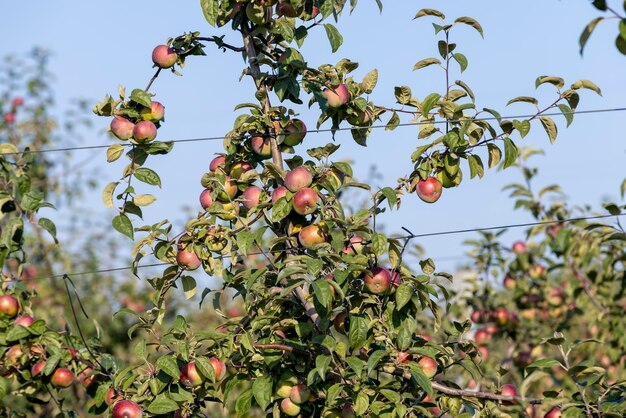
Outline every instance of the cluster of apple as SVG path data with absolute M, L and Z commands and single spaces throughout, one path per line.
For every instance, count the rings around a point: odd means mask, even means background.
M 247 3 L 239 2 L 234 4 L 233 9 L 229 17 L 234 18 L 238 13 L 243 12 L 250 21 L 258 25 L 269 24 L 274 13 L 279 17 L 295 18 L 299 18 L 305 21 L 309 21 L 314 19 L 319 15 L 320 10 L 316 1 L 307 0 L 306 2 L 299 2 L 295 4 L 288 0 L 253 0 Z
M 6 125 L 11 125 L 15 123 L 16 117 L 16 112 L 18 108 L 22 106 L 24 102 L 22 97 L 17 96 L 19 97 L 12 98 L 10 106 L 10 110 L 4 114 L 3 120 Z

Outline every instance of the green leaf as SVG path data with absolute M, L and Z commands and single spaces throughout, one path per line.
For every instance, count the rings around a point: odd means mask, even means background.
M 56 237 L 57 231 L 54 222 L 47 218 L 40 218 L 38 222 L 39 225 L 51 235 L 55 242 L 59 242 L 58 241 Z
M 275 21 L 275 27 L 274 31 L 283 37 L 286 42 L 290 42 L 294 39 L 295 33 L 293 23 L 286 19 L 279 19 Z
M 424 260 L 419 261 L 420 266 L 425 275 L 426 274 L 429 275 L 435 272 L 436 267 L 434 261 L 429 258 Z
M 410 362 L 409 367 L 412 377 L 420 387 L 432 397 L 433 395 L 433 391 L 431 381 L 423 372 L 420 366 L 415 362 Z
M 254 242 L 255 236 L 251 233 L 247 231 L 241 231 L 236 237 L 237 245 L 245 257 L 247 255 L 249 249 Z
M 353 408 L 355 415 L 360 416 L 364 415 L 367 411 L 369 407 L 369 398 L 367 394 L 362 391 L 357 395 L 357 397 Z
M 197 357 L 195 361 L 196 366 L 201 375 L 213 382 L 216 382 L 215 369 L 212 364 L 207 358 L 203 357 Z M 243 339 L 242 342 L 243 344 Z
M 575 90 L 583 88 L 583 89 L 587 89 L 591 90 L 595 92 L 599 95 L 602 96 L 602 94 L 600 88 L 594 83 L 589 80 L 582 79 L 584 80 L 581 80 L 577 81 L 571 85 L 571 88 Z
M 527 120 L 520 121 L 516 120 L 513 120 L 512 124 L 515 129 L 519 132 L 521 137 L 524 138 L 529 132 L 531 128 L 531 123 Z
M 473 92 L 469 86 L 467 84 L 460 80 L 456 80 L 455 83 L 457 85 L 464 89 L 470 97 L 473 103 L 475 100 L 475 96 Z
M 272 377 L 268 375 L 264 376 L 257 377 L 254 381 L 252 385 L 252 392 L 257 403 L 264 411 L 269 405 L 271 401 L 272 391 Z
M 148 168 L 142 167 L 135 170 L 134 175 L 138 180 L 150 185 L 161 187 L 161 180 L 158 174 L 154 171 Z
M 201 7 L 205 18 L 210 25 L 215 27 L 216 25 L 218 15 L 219 11 L 219 0 L 200 0 Z
M 385 235 L 380 233 L 376 233 L 374 234 L 373 234 L 371 239 L 372 243 L 372 248 L 374 252 L 377 256 L 381 256 L 385 253 L 387 245 L 387 239 Z
M 482 178 L 484 174 L 484 167 L 482 161 L 478 155 L 469 155 L 467 159 L 468 159 L 468 161 L 470 172 L 470 178 L 474 178 L 477 174 L 479 178 Z
M 427 117 L 430 111 L 438 102 L 441 97 L 438 93 L 430 93 L 424 100 L 422 104 L 422 116 Z
M 413 289 L 411 286 L 404 284 L 400 284 L 396 290 L 395 298 L 396 302 L 396 310 L 401 310 L 411 299 L 413 295 Z
M 285 218 L 291 212 L 292 208 L 292 202 L 287 200 L 285 197 L 281 197 L 281 198 L 277 200 L 272 209 L 272 222 L 278 222 Z
M 544 116 L 540 116 L 540 120 L 549 138 L 551 143 L 554 143 L 557 137 L 558 132 L 557 127 L 554 121 L 550 117 Z
M 560 362 L 554 359 L 540 359 L 535 361 L 527 366 L 526 365 L 526 369 L 539 368 L 551 368 L 556 366 L 560 366 Z
M 315 362 L 316 364 L 316 370 L 322 380 L 324 381 L 331 362 L 332 361 L 332 357 L 328 355 L 318 355 Z
M 327 310 L 332 306 L 332 294 L 331 285 L 328 280 L 321 279 L 315 281 L 312 283 L 313 295 L 317 303 Z
M 461 72 L 465 71 L 468 65 L 468 61 L 466 57 L 463 54 L 459 53 L 453 53 L 452 55 L 454 59 L 458 62 L 460 66 Z
M 144 194 L 140 195 L 135 195 L 133 198 L 133 202 L 135 205 L 140 207 L 149 205 L 156 201 L 156 197 L 150 194 Z
M 351 315 L 350 320 L 349 331 L 348 336 L 351 348 L 354 350 L 361 348 L 367 340 L 368 328 L 368 320 L 364 316 L 358 315 Z
M 391 131 L 397 128 L 397 127 L 400 123 L 400 119 L 397 113 L 393 112 L 392 116 L 386 125 L 385 130 Z
M 368 374 L 375 370 L 377 366 L 380 362 L 387 354 L 386 350 L 376 350 L 372 352 L 371 352 L 368 359 L 367 364 L 367 366 Z
M 115 144 L 111 145 L 107 150 L 106 154 L 107 158 L 107 162 L 112 162 L 117 160 L 122 154 L 124 150 L 124 146 L 120 145 L 122 144 Z
M 504 170 L 505 169 L 514 164 L 517 158 L 518 154 L 518 149 L 514 143 L 509 137 L 504 137 L 504 146 L 505 158 L 503 166 Z
M 472 27 L 484 38 L 484 33 L 482 27 L 479 23 L 479 22 L 474 19 L 470 17 L 464 16 L 457 18 L 454 22 L 468 25 Z
M 607 9 L 607 5 L 606 0 L 593 0 L 592 3 L 593 6 L 597 9 L 601 11 L 606 11 Z
M 566 120 L 567 124 L 567 127 L 569 127 L 573 121 L 574 117 L 574 113 L 570 107 L 564 104 L 559 104 L 558 106 Z
M 445 19 L 445 15 L 439 11 L 434 9 L 425 8 L 420 10 L 419 10 L 413 19 L 417 19 L 421 17 L 428 16 L 435 16 L 440 18 L 443 20 Z
M 118 182 L 110 182 L 104 189 L 102 193 L 102 199 L 104 203 L 107 208 L 112 208 L 114 207 L 113 202 L 113 196 L 116 186 L 120 183 Z
M 411 101 L 412 95 L 412 93 L 410 87 L 406 86 L 397 86 L 395 87 L 394 88 L 394 94 L 396 99 L 399 104 L 407 104 Z
M 323 24 L 329 41 L 331 46 L 331 49 L 333 53 L 337 51 L 343 42 L 343 37 L 339 32 L 336 27 L 331 24 Z
M 128 217 L 124 214 L 121 214 L 113 218 L 112 222 L 112 226 L 119 232 L 127 236 L 131 239 L 134 239 L 134 231 L 132 223 Z
M 185 297 L 188 300 L 192 298 L 196 295 L 197 291 L 197 284 L 195 279 L 191 276 L 182 276 L 181 280 Z
M 172 355 L 165 355 L 157 359 L 156 364 L 157 370 L 161 370 L 173 378 L 173 379 L 178 380 L 180 373 L 177 363 L 176 358 Z
M 423 68 L 427 67 L 428 66 L 438 64 L 436 65 L 441 65 L 441 63 L 439 59 L 435 58 L 427 58 L 417 62 L 413 67 L 413 71 Z
M 508 106 L 509 105 L 513 103 L 520 102 L 530 103 L 535 105 L 536 106 L 538 105 L 538 101 L 536 98 L 529 96 L 519 96 L 508 101 L 506 105 Z
M 362 87 L 364 92 L 368 94 L 372 93 L 372 92 L 376 85 L 378 81 L 378 72 L 375 68 L 374 70 L 370 71 L 364 78 L 362 83 L 361 84 Z
M 536 88 L 543 84 L 547 83 L 555 85 L 558 88 L 562 88 L 564 85 L 564 81 L 562 78 L 553 76 L 541 76 L 537 78 L 535 82 Z
M 580 48 L 580 54 L 583 55 L 583 51 L 586 44 L 589 38 L 593 32 L 595 28 L 604 18 L 602 17 L 598 17 L 589 22 L 582 32 L 580 36 L 579 42 Z
M 390 208 L 391 209 L 396 205 L 397 201 L 397 196 L 394 190 L 390 187 L 384 187 L 381 191 L 387 200 Z
M 624 55 L 626 55 L 626 40 L 621 34 L 616 37 L 615 44 L 618 51 Z
M 250 388 L 239 395 L 236 402 L 235 407 L 236 416 L 241 417 L 248 416 L 251 408 L 252 399 L 254 394 Z
M 132 101 L 141 105 L 148 108 L 151 108 L 152 102 L 151 98 L 149 94 L 143 90 L 139 89 L 134 89 L 131 93 L 130 98 Z
M 165 393 L 160 393 L 162 394 L 157 395 L 153 402 L 147 407 L 147 411 L 153 414 L 161 415 L 169 413 L 175 411 L 179 409 L 179 405 L 174 401 Z

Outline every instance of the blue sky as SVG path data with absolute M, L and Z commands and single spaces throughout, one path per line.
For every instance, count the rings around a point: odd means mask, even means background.
M 560 75 L 568 84 L 582 78 L 593 80 L 602 88 L 603 97 L 584 92 L 580 109 L 625 107 L 626 87 L 623 77 L 626 61 L 613 47 L 617 21 L 601 25 L 590 39 L 583 59 L 578 52 L 578 37 L 583 27 L 597 14 L 587 1 L 528 0 L 523 2 L 451 1 L 427 2 L 385 1 L 383 14 L 379 14 L 374 0 L 362 0 L 352 16 L 345 15 L 338 25 L 344 37 L 344 45 L 332 55 L 323 28 L 312 32 L 304 47 L 304 57 L 313 67 L 347 57 L 362 64 L 355 74 L 357 80 L 376 67 L 379 72 L 379 84 L 370 99 L 381 105 L 394 106 L 393 86 L 408 85 L 419 99 L 432 91 L 442 91 L 444 79 L 434 68 L 412 72 L 413 63 L 436 54 L 436 39 L 429 19 L 411 20 L 421 7 L 437 7 L 451 19 L 465 15 L 475 17 L 484 27 L 485 39 L 469 28 L 459 28 L 453 38 L 469 60 L 469 68 L 460 76 L 477 94 L 477 106 L 499 109 L 504 114 L 525 114 L 534 111 L 529 105 L 504 106 L 511 97 L 536 94 L 547 105 L 552 93 L 547 86 L 535 92 L 534 81 L 538 75 Z M 97 2 L 71 1 L 47 2 L 24 0 L 4 6 L 5 20 L 0 27 L 0 36 L 5 40 L 0 55 L 25 52 L 37 45 L 51 50 L 57 100 L 62 107 L 77 97 L 94 102 L 116 92 L 119 83 L 128 89 L 145 86 L 153 73 L 150 55 L 154 46 L 186 31 L 200 31 L 205 37 L 229 32 L 227 28 L 215 29 L 206 24 L 197 1 L 142 0 Z M 566 130 L 562 117 L 556 117 L 561 135 L 554 146 L 550 144 L 539 124 L 518 144 L 544 148 L 546 155 L 534 160 L 540 169 L 540 184 L 559 183 L 573 203 L 588 203 L 597 208 L 603 199 L 619 200 L 618 188 L 625 175 L 624 112 L 577 116 L 572 126 Z M 247 79 L 238 81 L 244 65 L 240 55 L 232 52 L 224 53 L 207 44 L 207 57 L 190 57 L 181 78 L 166 73 L 156 81 L 152 90 L 166 107 L 166 122 L 158 133 L 161 140 L 224 135 L 231 127 L 236 103 L 253 101 L 252 83 Z M 490 170 L 483 180 L 464 181 L 458 189 L 447 189 L 435 205 L 424 204 L 415 196 L 406 196 L 400 211 L 383 217 L 388 232 L 398 232 L 403 225 L 418 234 L 422 233 L 529 221 L 529 215 L 513 211 L 512 201 L 500 190 L 506 184 L 520 179 L 514 169 L 503 173 Z M 156 158 L 148 165 L 161 172 L 163 190 L 140 190 L 157 194 L 158 202 L 145 211 L 148 222 L 160 219 L 184 220 L 184 205 L 198 210 L 199 181 L 214 153 L 222 151 L 220 141 L 178 144 L 170 156 Z M 417 130 L 411 127 L 391 131 L 375 130 L 366 149 L 355 145 L 347 132 L 336 135 L 342 146 L 336 157 L 353 159 L 357 176 L 364 178 L 373 164 L 385 176 L 380 185 L 395 185 L 396 178 L 411 172 L 410 152 L 418 145 Z M 464 251 L 460 244 L 469 234 L 420 240 L 432 258 L 458 256 Z M 119 177 L 123 162 L 108 166 L 102 151 L 87 163 L 102 170 L 102 185 Z M 104 131 L 109 121 L 93 117 L 98 132 L 88 137 L 88 144 L 107 144 L 111 141 Z M 97 191 L 89 198 L 95 215 L 109 222 L 114 213 L 103 208 Z M 308 135 L 305 145 L 318 146 L 330 141 L 330 135 Z M 302 106 L 301 117 L 311 128 L 318 117 Z M 458 260 L 445 259 L 437 266 L 452 271 Z M 227 39 L 236 45 L 241 41 L 229 33 Z M 520 237 L 517 232 L 508 235 L 511 242 Z M 114 265 L 125 265 L 126 260 L 118 260 Z M 70 216 L 64 210 L 57 217 Z

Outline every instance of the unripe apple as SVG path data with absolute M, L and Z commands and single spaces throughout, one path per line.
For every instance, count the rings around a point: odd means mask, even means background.
M 281 398 L 289 398 L 291 390 L 294 385 L 298 383 L 296 376 L 287 372 L 286 374 L 282 375 L 280 379 L 277 384 L 276 395 Z
M 164 112 L 165 108 L 164 107 L 161 103 L 157 101 L 153 101 L 151 104 L 151 109 L 150 113 L 146 114 L 144 117 L 145 120 L 149 120 L 156 123 L 157 122 L 162 121 L 164 118 Z
M 239 180 L 244 173 L 248 171 L 253 170 L 253 166 L 249 163 L 245 161 L 238 161 L 232 165 L 230 173 L 230 177 Z
M 176 62 L 178 58 L 177 53 L 173 49 L 166 45 L 159 45 L 155 47 L 152 53 L 152 60 L 155 65 L 160 68 L 164 69 L 172 67 Z
M 201 205 L 205 210 L 209 208 L 213 203 L 213 200 L 210 194 L 212 190 L 206 189 L 201 192 L 199 200 Z
M 220 212 L 216 213 L 217 217 L 223 220 L 229 221 L 234 219 L 238 216 L 239 212 L 239 205 L 234 205 L 230 203 L 218 203 L 221 205 Z
M 216 172 L 220 167 L 224 167 L 226 159 L 224 155 L 220 155 L 216 157 L 210 162 L 209 169 L 212 172 Z
M 231 202 L 237 195 L 239 190 L 236 182 L 231 177 L 226 176 L 223 183 L 220 183 L 217 187 L 219 192 L 217 198 L 220 202 L 226 203 Z
M 138 143 L 143 144 L 148 143 L 152 141 L 156 138 L 157 134 L 157 130 L 156 126 L 153 122 L 144 120 L 139 122 L 134 126 L 133 131 L 133 139 Z
M 311 394 L 310 389 L 303 383 L 299 383 L 292 387 L 290 392 L 289 399 L 294 403 L 299 405 L 307 402 Z
M 18 366 L 20 362 L 20 358 L 24 355 L 24 353 L 20 344 L 15 344 L 17 345 L 12 346 L 6 351 L 5 355 L 7 360 L 14 366 Z
M 22 97 L 16 97 L 12 99 L 11 105 L 14 109 L 23 105 L 24 101 Z
M 503 286 L 507 289 L 514 289 L 516 286 L 516 282 L 514 278 L 509 275 L 506 275 L 503 281 Z
M 192 249 L 179 249 L 176 255 L 176 260 L 178 265 L 182 268 L 189 270 L 195 270 L 201 266 L 201 261 Z
M 284 130 L 284 135 L 283 143 L 288 146 L 295 146 L 301 143 L 306 135 L 307 130 L 306 126 L 302 120 L 296 119 L 291 119 L 287 125 Z
M 326 97 L 328 107 L 333 108 L 338 108 L 344 105 L 350 101 L 350 94 L 346 85 L 341 83 L 339 86 L 333 88 L 325 89 L 324 93 Z
M 317 245 L 326 242 L 327 237 L 325 232 L 318 224 L 313 224 L 303 227 L 298 234 L 298 240 L 303 247 L 307 249 L 311 249 Z
M 52 375 L 51 379 L 51 383 L 56 387 L 66 388 L 70 386 L 73 382 L 74 378 L 74 374 L 69 369 L 65 368 L 57 368 Z
M 37 376 L 44 368 L 46 364 L 46 363 L 44 360 L 33 365 L 31 369 L 31 376 Z
M 285 197 L 288 191 L 286 187 L 284 186 L 278 186 L 272 193 L 272 203 L 276 203 L 276 201 L 283 197 Z
M 143 414 L 140 405 L 133 401 L 129 400 L 121 400 L 116 402 L 113 408 L 112 413 L 112 418 L 142 418 Z
M 438 366 L 436 361 L 432 358 L 427 356 L 422 356 L 418 362 L 418 364 L 422 369 L 422 370 L 427 377 L 431 378 L 436 375 Z
M 180 379 L 183 384 L 190 387 L 199 386 L 202 382 L 202 378 L 197 370 L 194 362 L 189 362 L 183 366 L 180 370 Z
M 221 252 L 226 246 L 228 242 L 225 235 L 220 227 L 211 226 L 209 229 L 204 241 L 205 245 L 210 251 L 217 252 Z
M 110 129 L 112 134 L 121 140 L 128 140 L 133 136 L 133 132 L 135 124 L 129 120 L 121 116 L 115 116 L 110 125 Z
M 256 155 L 262 159 L 267 159 L 272 156 L 270 139 L 259 136 L 255 136 L 250 139 L 250 144 L 253 151 Z
M 313 189 L 306 187 L 301 189 L 296 192 L 293 198 L 293 207 L 295 212 L 301 215 L 307 215 L 312 213 L 316 210 L 318 206 L 319 198 L 317 192 Z
M 539 279 L 543 277 L 545 273 L 545 269 L 542 265 L 538 264 L 534 265 L 532 265 L 529 269 L 529 274 L 531 278 L 535 279 Z
M 424 180 L 419 180 L 416 186 L 416 192 L 419 198 L 423 201 L 429 203 L 433 203 L 437 201 L 440 197 L 442 192 L 442 185 L 440 181 L 436 178 L 431 176 Z
M 342 253 L 352 255 L 361 254 L 363 250 L 363 238 L 357 235 L 353 235 L 349 240 L 348 244 L 342 248 Z
M 378 267 L 373 267 L 370 271 L 372 273 L 367 273 L 364 278 L 365 290 L 370 293 L 379 295 L 387 292 L 391 283 L 391 276 L 388 270 L 384 268 Z
M 0 295 L 0 314 L 6 315 L 7 317 L 12 318 L 16 316 L 19 310 L 19 303 L 17 299 L 11 295 L 4 294 L 6 295 Z
M 526 248 L 527 248 L 525 243 L 521 241 L 517 241 L 513 244 L 512 248 L 513 252 L 518 253 L 516 254 L 521 254 L 526 252 Z
M 284 183 L 288 190 L 295 193 L 296 192 L 311 185 L 313 180 L 313 177 L 309 169 L 304 166 L 299 166 L 290 171 L 285 177 Z
M 561 418 L 562 414 L 560 407 L 556 406 L 552 408 L 544 415 L 544 418 Z
M 220 380 L 224 378 L 227 370 L 225 363 L 221 360 L 217 358 L 210 358 L 209 360 L 214 369 L 216 380 Z
M 299 415 L 301 410 L 301 407 L 290 400 L 290 398 L 284 398 L 281 402 L 280 407 L 281 411 L 286 415 L 294 417 Z
M 254 185 L 250 185 L 252 186 L 247 187 L 243 194 L 243 203 L 242 201 L 243 206 L 249 210 L 254 209 L 259 204 L 262 191 L 262 189 Z

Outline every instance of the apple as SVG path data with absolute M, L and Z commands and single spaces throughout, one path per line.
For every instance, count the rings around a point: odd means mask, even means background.
M 409 363 L 412 357 L 411 354 L 404 351 L 399 351 L 401 352 L 398 352 L 396 363 L 404 365 Z
M 105 401 L 106 405 L 110 405 L 119 400 L 120 400 L 120 397 L 116 395 L 116 393 L 114 389 L 110 387 L 107 392 L 105 396 Z
M 506 275 L 503 281 L 503 286 L 507 289 L 513 289 L 516 287 L 516 283 L 515 279 L 510 276 L 511 275 Z
M 18 366 L 20 362 L 20 358 L 24 355 L 24 353 L 20 344 L 15 344 L 17 345 L 12 346 L 6 351 L 5 356 L 8 361 L 14 366 Z
M 154 100 L 151 104 L 151 110 L 144 118 L 151 121 L 156 123 L 157 122 L 162 121 L 164 118 L 164 113 L 165 109 L 163 105 L 159 102 Z
M 294 403 L 299 405 L 307 402 L 311 394 L 310 389 L 303 383 L 299 383 L 292 387 L 290 392 L 289 399 Z
M 398 287 L 402 282 L 402 279 L 400 273 L 397 271 L 392 270 L 394 269 L 388 269 L 389 273 L 391 277 L 391 283 L 394 287 Z
M 133 131 L 133 138 L 137 143 L 144 144 L 152 141 L 156 138 L 157 134 L 157 130 L 156 126 L 153 122 L 144 120 L 139 122 L 134 126 Z
M 527 248 L 525 243 L 521 241 L 517 241 L 513 244 L 512 249 L 514 253 L 520 254 L 525 253 Z
M 226 203 L 230 202 L 235 198 L 238 193 L 239 189 L 238 189 L 237 184 L 230 176 L 224 177 L 224 182 L 219 184 L 219 192 L 217 198 L 220 202 Z
M 13 124 L 15 121 L 15 115 L 13 112 L 9 112 L 5 114 L 4 118 L 4 122 L 8 125 Z
M 298 382 L 297 377 L 290 373 L 286 373 L 282 375 L 280 379 L 277 383 L 276 396 L 283 398 L 289 398 L 291 390 Z
M 219 208 L 220 212 L 216 213 L 217 217 L 223 220 L 229 221 L 234 219 L 238 216 L 239 212 L 239 205 L 234 205 L 230 203 L 217 203 L 222 206 Z
M 224 234 L 220 227 L 212 226 L 208 229 L 207 235 L 205 237 L 204 243 L 208 250 L 215 252 L 221 252 L 226 246 L 228 242 L 225 238 Z
M 489 350 L 487 346 L 482 345 L 478 347 L 478 350 L 483 361 L 486 361 L 489 357 Z
M 250 139 L 250 144 L 253 151 L 256 155 L 262 159 L 266 159 L 271 158 L 272 154 L 271 147 L 271 142 L 269 138 L 265 138 L 260 136 L 255 136 Z
M 283 197 L 285 197 L 288 191 L 286 187 L 284 186 L 278 186 L 272 193 L 272 203 L 276 203 L 276 201 Z
M 46 363 L 44 360 L 33 365 L 31 369 L 31 376 L 37 376 L 44 368 L 46 364 Z
M 224 378 L 226 373 L 226 368 L 227 370 L 225 363 L 221 360 L 217 358 L 209 358 L 209 362 L 210 362 L 214 369 L 216 380 L 220 380 Z
M 287 189 L 292 192 L 296 192 L 311 185 L 313 180 L 313 177 L 309 169 L 304 166 L 299 166 L 290 171 L 285 177 L 284 183 Z
M 507 325 L 509 323 L 510 315 L 507 309 L 503 307 L 497 307 L 493 313 L 493 317 L 495 321 L 498 325 L 503 326 Z
M 293 5 L 286 1 L 282 1 L 276 6 L 276 11 L 278 15 L 282 15 L 286 17 L 293 18 L 297 17 L 300 13 L 299 12 Z
M 357 109 L 353 112 L 356 112 L 352 114 L 346 119 L 349 123 L 355 126 L 365 126 L 371 121 L 372 117 L 372 112 L 368 109 L 362 111 Z
M 73 382 L 74 376 L 73 372 L 66 368 L 61 368 L 56 369 L 52 375 L 51 379 L 51 383 L 56 387 L 66 388 L 70 386 Z
M 562 414 L 560 407 L 556 406 L 552 408 L 544 415 L 544 418 L 561 418 Z
M 511 384 L 506 384 L 502 386 L 501 391 L 501 395 L 511 397 L 516 397 L 518 396 L 517 387 Z M 508 401 L 504 401 L 503 404 L 508 405 L 512 405 L 516 402 Z
M 350 101 L 350 93 L 346 85 L 342 83 L 336 87 L 323 90 L 326 97 L 328 107 L 333 108 L 338 108 L 346 104 Z
M 557 288 L 551 288 L 548 292 L 548 294 L 546 299 L 549 305 L 557 307 L 562 305 L 564 301 L 564 297 L 563 292 L 561 289 Z
M 21 316 L 15 319 L 15 325 L 19 325 L 25 327 L 29 327 L 35 321 L 33 317 L 29 316 Z
M 142 418 L 143 414 L 142 408 L 136 402 L 128 400 L 120 400 L 115 403 L 112 412 L 112 418 Z
M 12 99 L 11 105 L 14 109 L 23 105 L 24 101 L 22 97 L 16 97 Z
M 311 249 L 317 245 L 326 242 L 327 237 L 325 232 L 318 224 L 313 224 L 303 227 L 298 234 L 298 240 L 303 247 L 307 249 Z
M 545 268 L 540 264 L 535 264 L 537 265 L 532 265 L 529 269 L 529 274 L 532 279 L 539 279 L 543 277 L 545 273 Z
M 387 292 L 391 283 L 391 276 L 388 270 L 384 268 L 378 267 L 373 267 L 370 271 L 372 273 L 367 273 L 364 278 L 365 290 L 370 293 L 379 295 Z
M 178 58 L 177 53 L 171 48 L 167 45 L 159 45 L 154 48 L 152 55 L 152 60 L 155 65 L 160 68 L 164 69 L 172 67 L 176 62 Z
M 296 192 L 293 198 L 293 207 L 295 212 L 301 215 L 307 215 L 312 213 L 316 210 L 318 205 L 319 199 L 317 192 L 313 189 L 306 187 L 301 189 Z
M 307 130 L 306 126 L 302 120 L 298 119 L 291 119 L 287 125 L 284 130 L 285 134 L 283 142 L 285 145 L 293 147 L 301 143 L 305 137 Z
M 363 250 L 363 238 L 357 235 L 354 235 L 350 237 L 347 245 L 342 248 L 342 253 L 352 255 L 361 254 Z
M 348 316 L 347 312 L 345 311 L 340 311 L 335 317 L 333 321 L 333 325 L 336 331 L 337 331 L 344 334 L 346 333 L 346 320 Z
M 210 162 L 209 169 L 212 172 L 216 172 L 219 168 L 224 166 L 225 165 L 226 157 L 223 155 L 219 155 L 216 157 Z
M 213 200 L 210 194 L 212 190 L 206 189 L 201 192 L 199 199 L 201 205 L 205 210 L 209 208 L 213 203 Z
M 470 318 L 472 322 L 477 323 L 484 323 L 485 321 L 485 317 L 486 315 L 484 310 L 474 310 L 471 315 Z
M 16 316 L 19 310 L 19 303 L 17 299 L 11 295 L 4 294 L 6 295 L 0 295 L 0 314 L 4 314 L 10 318 L 12 318 Z
M 183 366 L 180 370 L 180 379 L 183 384 L 190 387 L 199 386 L 202 382 L 202 378 L 197 370 L 194 362 L 189 362 Z
M 442 192 L 442 185 L 440 181 L 436 178 L 431 176 L 424 180 L 419 180 L 416 186 L 416 192 L 419 198 L 423 201 L 429 203 L 433 203 L 437 201 L 440 197 Z
M 243 193 L 243 200 L 242 204 L 246 209 L 251 210 L 255 208 L 259 204 L 262 191 L 262 189 L 257 186 L 253 185 L 246 188 Z
M 176 255 L 176 260 L 178 265 L 182 268 L 189 270 L 194 270 L 198 269 L 201 265 L 201 261 L 198 257 L 193 250 L 187 249 L 179 249 Z
M 239 161 L 235 163 L 234 163 L 231 168 L 230 175 L 232 178 L 239 180 L 244 173 L 248 171 L 253 170 L 253 166 L 249 163 L 245 161 Z
M 484 329 L 479 329 L 475 332 L 474 339 L 477 345 L 483 345 L 487 343 L 491 340 L 491 335 Z
M 112 134 L 121 140 L 128 140 L 133 136 L 133 132 L 135 124 L 129 120 L 121 116 L 115 116 L 110 125 L 110 129 Z
M 418 364 L 422 369 L 422 370 L 427 377 L 431 378 L 436 375 L 438 366 L 436 361 L 432 358 L 427 356 L 424 356 L 419 359 Z
M 281 402 L 280 407 L 281 411 L 286 415 L 294 417 L 299 415 L 301 410 L 301 407 L 290 400 L 290 398 L 284 398 Z
M 342 409 L 341 412 L 341 418 L 356 418 L 356 414 L 354 412 L 353 405 L 351 404 L 345 404 Z

